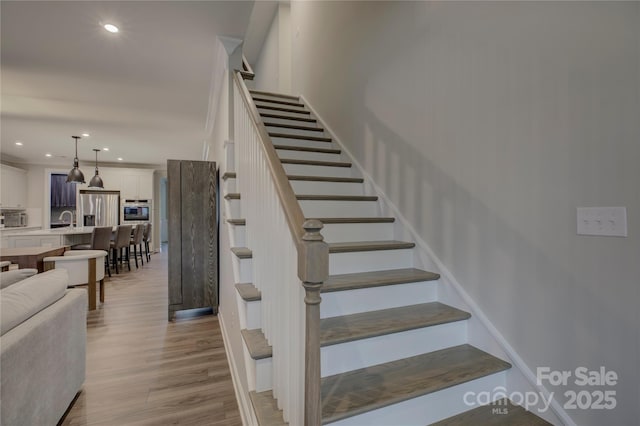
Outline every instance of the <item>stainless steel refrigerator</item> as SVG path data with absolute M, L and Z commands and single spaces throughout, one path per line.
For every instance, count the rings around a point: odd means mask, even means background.
M 78 226 L 115 226 L 119 225 L 120 219 L 120 191 L 104 190 L 79 190 L 78 215 L 77 220 Z

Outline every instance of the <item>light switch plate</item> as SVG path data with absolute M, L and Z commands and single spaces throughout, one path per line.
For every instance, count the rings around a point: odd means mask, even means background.
M 627 228 L 626 207 L 577 207 L 577 235 L 584 235 L 613 236 L 622 237 L 627 237 Z

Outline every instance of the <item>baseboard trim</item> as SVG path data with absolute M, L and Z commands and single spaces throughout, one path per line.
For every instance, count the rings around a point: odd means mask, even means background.
M 463 301 L 467 304 L 472 316 L 476 317 L 482 325 L 501 347 L 509 358 L 511 363 L 518 369 L 527 380 L 532 388 L 536 389 L 548 399 L 550 393 L 546 387 L 537 384 L 536 375 L 512 347 L 468 294 L 430 247 L 421 237 L 415 229 L 400 212 L 399 210 L 382 189 L 378 186 L 370 175 L 337 136 L 313 107 L 303 94 L 299 96 L 301 100 L 317 120 L 318 124 L 323 127 L 332 139 L 349 158 L 353 166 L 357 168 L 365 180 L 371 187 L 380 200 L 393 214 L 415 241 L 419 249 L 423 251 L 435 266 L 443 281 L 450 284 Z M 562 407 L 557 400 L 553 397 L 551 407 L 556 416 L 567 426 L 576 426 L 576 424 Z
M 218 318 L 222 332 L 223 341 L 225 349 L 225 353 L 230 367 L 234 390 L 238 404 L 243 426 L 258 426 L 258 422 L 255 416 L 251 402 L 249 399 L 249 392 L 241 388 L 241 382 L 234 355 L 230 346 L 227 331 L 225 326 L 222 312 L 218 312 Z

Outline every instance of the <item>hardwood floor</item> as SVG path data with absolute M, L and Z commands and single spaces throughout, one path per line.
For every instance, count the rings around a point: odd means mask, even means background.
M 62 421 L 61 425 L 164 425 L 171 424 L 233 426 L 242 424 L 217 317 L 210 315 L 188 318 L 178 316 L 174 323 L 167 322 L 167 264 L 166 250 L 161 254 L 152 255 L 152 261 L 137 269 L 107 278 L 105 303 L 88 314 L 87 335 L 87 375 L 82 391 Z

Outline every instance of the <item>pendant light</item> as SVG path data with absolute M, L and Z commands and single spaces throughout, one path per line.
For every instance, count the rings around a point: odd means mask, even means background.
M 66 182 L 69 183 L 85 183 L 84 176 L 82 172 L 78 169 L 79 162 L 77 152 L 77 147 L 78 139 L 82 138 L 79 136 L 72 136 L 75 140 L 75 154 L 73 168 L 68 174 Z
M 94 148 L 93 150 L 96 154 L 95 174 L 92 178 L 89 183 L 89 187 L 105 188 L 104 187 L 103 182 L 100 176 L 99 177 L 98 164 L 98 154 L 101 150 L 100 149 L 96 149 Z

